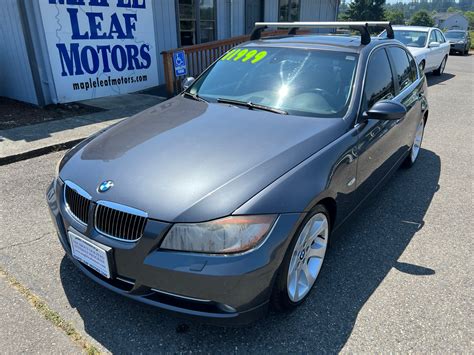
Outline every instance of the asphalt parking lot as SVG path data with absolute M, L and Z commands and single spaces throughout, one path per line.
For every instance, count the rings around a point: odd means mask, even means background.
M 315 352 L 386 352 L 390 351 L 437 352 L 470 352 L 474 350 L 473 293 L 473 178 L 474 148 L 473 139 L 474 55 L 450 56 L 443 77 L 428 76 L 430 115 L 419 160 L 412 170 L 399 170 L 387 185 L 373 198 L 335 236 L 318 283 L 306 303 L 294 312 L 284 314 L 270 313 L 268 317 L 246 328 L 220 328 L 182 320 L 166 315 L 154 308 L 140 304 L 114 294 L 81 275 L 66 257 L 56 237 L 46 206 L 44 192 L 54 173 L 55 167 L 63 152 L 56 153 L 0 167 L 0 305 L 0 348 L 7 352 L 78 352 L 85 343 L 107 352 Z M 25 302 L 25 294 L 34 294 L 61 322 L 70 324 L 77 332 L 82 341 L 54 326 L 43 314 Z

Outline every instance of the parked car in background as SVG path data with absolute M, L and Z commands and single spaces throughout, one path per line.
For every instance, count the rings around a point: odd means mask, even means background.
M 395 38 L 406 45 L 415 58 L 421 70 L 426 73 L 430 72 L 434 72 L 435 75 L 441 75 L 444 71 L 450 50 L 450 44 L 439 29 L 430 27 L 412 26 L 393 26 Z M 386 31 L 383 31 L 380 36 L 386 36 Z
M 450 53 L 458 52 L 464 55 L 468 54 L 471 44 L 471 39 L 468 31 L 460 30 L 450 30 L 444 33 L 445 37 L 450 44 Z
M 189 77 L 186 90 L 179 95 L 88 138 L 67 153 L 58 166 L 57 174 L 47 192 L 48 204 L 61 244 L 79 270 L 98 283 L 124 296 L 167 310 L 216 322 L 248 323 L 264 313 L 271 302 L 277 309 L 293 309 L 307 298 L 319 275 L 333 230 L 337 229 L 365 199 L 401 165 L 409 168 L 417 161 L 428 116 L 427 82 L 407 48 L 395 40 L 389 22 L 371 23 L 388 29 L 388 38 L 371 38 L 366 22 L 338 23 L 256 23 L 251 40 L 230 50 L 194 81 Z M 348 27 L 361 32 L 361 40 L 352 36 L 294 35 L 295 28 L 326 27 Z M 261 31 L 268 27 L 288 28 L 288 35 L 260 38 Z

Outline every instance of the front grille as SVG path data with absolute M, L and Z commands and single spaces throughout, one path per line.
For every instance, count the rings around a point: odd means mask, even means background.
M 147 219 L 146 213 L 126 206 L 100 201 L 97 206 L 95 217 L 95 228 L 100 232 L 110 237 L 126 241 L 136 241 L 143 235 Z
M 74 189 L 74 187 L 66 183 L 64 193 L 65 203 L 71 215 L 84 224 L 87 224 L 88 218 L 88 213 L 90 205 L 90 199 L 82 195 L 78 191 L 78 189 Z

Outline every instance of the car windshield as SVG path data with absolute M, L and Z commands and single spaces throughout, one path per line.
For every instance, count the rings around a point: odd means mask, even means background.
M 464 33 L 462 32 L 446 32 L 445 35 L 446 38 L 451 39 L 463 39 L 464 37 Z
M 407 46 L 412 47 L 416 47 L 421 48 L 425 46 L 427 38 L 428 33 L 423 31 L 403 30 L 394 30 L 394 34 L 395 38 Z
M 316 50 L 269 47 L 242 47 L 230 51 L 219 60 L 194 83 L 188 91 L 192 94 L 211 102 L 237 101 L 257 109 L 263 106 L 293 115 L 325 117 L 340 117 L 344 115 L 347 109 L 351 94 L 351 90 L 358 56 L 353 53 L 346 53 L 327 50 Z

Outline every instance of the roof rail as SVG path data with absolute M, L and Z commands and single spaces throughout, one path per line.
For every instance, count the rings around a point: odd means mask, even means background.
M 370 43 L 371 39 L 369 29 L 369 27 L 383 27 L 387 32 L 387 38 L 394 39 L 394 33 L 390 22 L 386 21 L 363 21 L 359 22 L 256 22 L 250 37 L 250 40 L 257 40 L 261 38 L 262 31 L 269 27 L 288 28 L 288 35 L 294 35 L 299 28 L 346 28 L 360 32 L 361 36 L 361 44 L 366 45 Z

